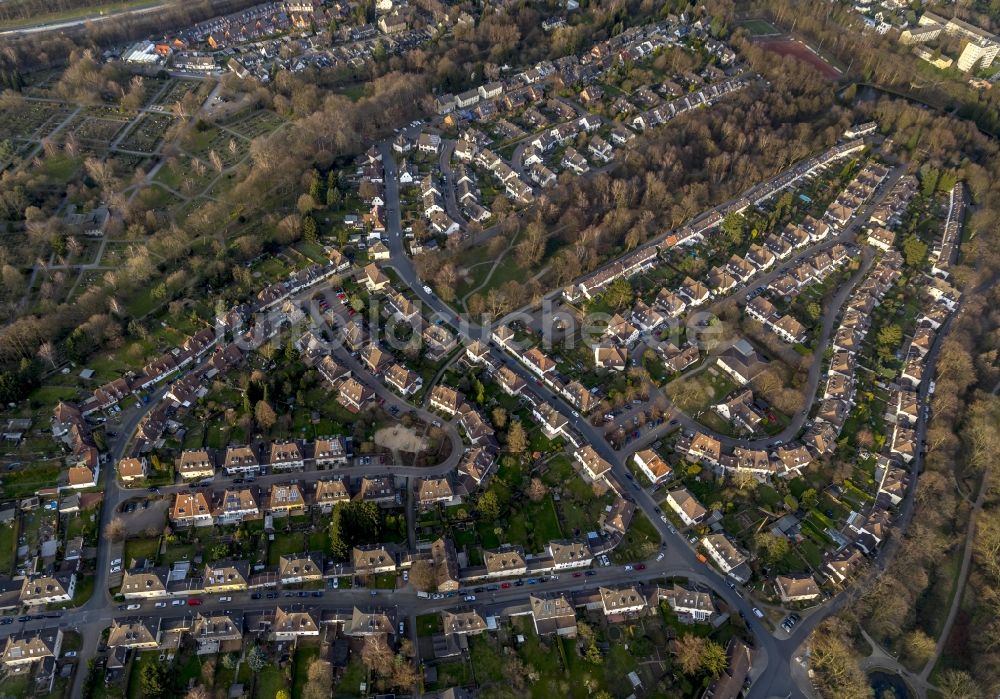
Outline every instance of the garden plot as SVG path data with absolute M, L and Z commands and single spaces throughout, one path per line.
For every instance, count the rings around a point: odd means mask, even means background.
M 63 132 L 64 139 L 72 133 L 79 143 L 86 148 L 107 148 L 117 135 L 126 125 L 128 121 L 89 116 L 83 114 L 76 116 L 73 121 Z
M 211 127 L 204 130 L 195 132 L 183 144 L 186 151 L 192 155 L 208 163 L 211 161 L 213 152 L 218 156 L 219 160 L 224 167 L 230 167 L 240 161 L 245 155 L 248 145 L 246 140 L 230 132 Z
M 148 106 L 156 106 L 168 108 L 184 98 L 187 93 L 194 92 L 202 96 L 206 91 L 211 88 L 213 82 L 207 81 L 182 79 L 178 79 L 151 104 Z
M 151 154 L 157 152 L 166 132 L 173 126 L 175 120 L 172 116 L 161 114 L 144 114 L 131 129 L 125 138 L 118 144 L 121 149 L 132 151 L 137 151 Z
M 248 139 L 252 139 L 260 135 L 273 131 L 284 122 L 275 112 L 263 110 L 247 114 L 240 114 L 223 124 L 229 128 L 242 134 Z
M 37 140 L 48 134 L 57 125 L 73 112 L 73 108 L 68 105 L 28 101 L 15 108 L 0 109 L 0 139 L 22 139 Z

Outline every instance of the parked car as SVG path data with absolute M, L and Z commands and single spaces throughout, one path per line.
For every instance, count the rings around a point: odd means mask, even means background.
M 764 616 L 763 612 L 759 609 L 755 607 L 751 609 L 753 613 L 757 618 L 763 619 L 765 615 Z
M 185 601 L 180 599 L 176 599 L 171 602 L 171 606 L 177 606 L 184 605 Z
M 127 605 L 126 606 L 126 610 L 131 611 L 137 610 L 141 608 L 141 604 L 137 603 L 131 603 Z
M 222 596 L 224 597 L 220 597 L 218 601 L 221 602 L 231 602 L 233 597 L 229 596 Z
M 155 608 L 163 608 L 167 606 L 167 603 L 163 601 L 159 602 L 156 602 L 154 605 Z
M 190 606 L 199 606 L 202 604 L 202 600 L 198 598 L 189 598 L 187 601 L 187 605 Z
M 474 595 L 466 595 L 464 599 L 467 602 L 472 602 L 476 601 L 476 596 Z

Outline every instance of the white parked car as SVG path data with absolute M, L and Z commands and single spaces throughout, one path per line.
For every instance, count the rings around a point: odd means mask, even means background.
M 156 602 L 154 605 L 155 608 L 163 608 L 167 606 L 166 602 L 160 601 L 162 602 Z
M 180 606 L 185 604 L 185 601 L 180 599 L 176 599 L 171 602 L 171 606 Z
M 133 610 L 137 610 L 141 608 L 141 605 L 138 603 L 131 603 L 126 606 L 126 610 L 132 611 Z
M 219 598 L 219 602 L 230 602 L 232 601 L 232 597 L 230 596 L 224 596 Z
M 753 614 L 759 618 L 763 619 L 764 615 L 762 611 L 755 607 L 752 610 Z
M 427 294 L 431 295 L 434 293 L 433 292 L 430 286 L 426 285 L 423 286 L 423 291 Z

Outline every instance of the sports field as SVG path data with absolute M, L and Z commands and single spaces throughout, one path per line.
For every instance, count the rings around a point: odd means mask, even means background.
M 753 37 L 774 35 L 780 33 L 778 29 L 765 20 L 759 19 L 750 19 L 741 23 L 741 26 L 745 27 Z
M 782 56 L 791 56 L 813 67 L 824 77 L 833 81 L 839 80 L 842 76 L 841 72 L 822 58 L 814 51 L 800 41 L 787 39 L 760 40 L 759 45 Z

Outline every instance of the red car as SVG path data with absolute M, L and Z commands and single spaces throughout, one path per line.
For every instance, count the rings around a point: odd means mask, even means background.
M 511 584 L 507 582 L 505 582 L 501 584 L 501 589 L 509 589 L 511 586 Z
M 639 570 L 640 571 L 646 569 L 646 565 L 643 563 L 639 563 L 634 566 L 635 570 Z
M 202 600 L 197 598 L 189 598 L 187 601 L 187 605 L 190 606 L 198 606 L 202 604 Z
M 577 578 L 582 577 L 583 573 L 579 572 L 574 572 L 572 575 L 572 577 Z

